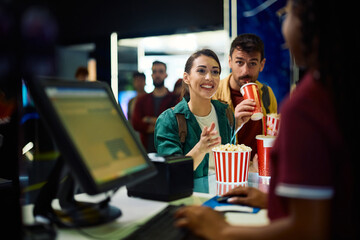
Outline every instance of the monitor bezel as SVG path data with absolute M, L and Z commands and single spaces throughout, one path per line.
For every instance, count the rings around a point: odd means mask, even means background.
M 84 82 L 63 80 L 47 78 L 38 78 L 27 81 L 31 96 L 38 111 L 40 116 L 49 132 L 53 137 L 60 151 L 62 157 L 65 159 L 65 163 L 68 165 L 73 176 L 80 185 L 83 191 L 90 195 L 100 194 L 111 190 L 115 190 L 122 186 L 135 184 L 143 180 L 156 174 L 156 168 L 149 158 L 144 148 L 123 113 L 119 104 L 117 103 L 111 90 L 107 83 L 98 81 L 92 82 Z M 111 181 L 100 184 L 96 183 L 84 161 L 75 146 L 70 136 L 61 121 L 59 116 L 45 91 L 46 87 L 68 87 L 75 88 L 102 89 L 106 91 L 113 105 L 117 111 L 121 119 L 128 130 L 139 150 L 143 156 L 147 164 L 147 167 L 138 171 L 122 176 Z

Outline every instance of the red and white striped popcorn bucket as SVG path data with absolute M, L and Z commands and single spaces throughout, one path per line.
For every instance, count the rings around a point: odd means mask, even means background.
M 272 114 L 268 115 L 267 116 L 266 126 L 267 128 L 267 135 L 273 136 L 277 136 L 278 134 L 280 122 L 280 118 L 278 114 L 276 117 Z
M 219 151 L 213 149 L 215 163 L 216 181 L 220 183 L 244 183 L 248 181 L 248 177 L 249 163 L 251 154 L 251 150 L 249 151 Z
M 235 188 L 239 186 L 245 187 L 249 184 L 245 183 L 232 184 L 216 182 L 216 194 L 218 195 L 222 195 Z

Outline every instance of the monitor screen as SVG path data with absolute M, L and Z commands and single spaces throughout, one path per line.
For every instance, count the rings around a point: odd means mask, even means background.
M 143 148 L 114 98 L 112 92 L 106 83 L 98 82 L 73 82 L 40 80 L 30 88 L 37 108 L 53 134 L 61 153 L 72 169 L 74 177 L 79 181 L 85 192 L 89 194 L 95 194 L 117 188 L 122 185 L 128 184 L 142 180 L 156 171 Z

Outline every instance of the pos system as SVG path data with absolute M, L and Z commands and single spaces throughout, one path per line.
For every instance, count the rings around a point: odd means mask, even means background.
M 41 79 L 29 79 L 27 83 L 33 100 L 42 120 L 59 148 L 61 154 L 36 200 L 33 213 L 35 218 L 45 218 L 63 227 L 79 227 L 92 226 L 112 221 L 122 215 L 120 209 L 110 205 L 110 198 L 100 202 L 79 202 L 74 197 L 76 190 L 75 186 L 79 185 L 81 190 L 85 193 L 92 195 L 114 191 L 124 185 L 139 182 L 156 174 L 156 168 L 147 155 L 125 117 L 110 88 L 106 83 L 98 82 L 78 82 L 59 79 L 39 78 Z M 51 203 L 54 198 L 58 198 L 61 209 L 54 209 Z
M 190 157 L 180 155 L 162 156 L 152 153 L 147 154 L 154 164 L 157 170 L 157 174 L 146 180 L 134 185 L 128 185 L 127 188 L 128 196 L 139 197 L 147 199 L 165 201 L 171 201 L 190 196 L 193 192 L 194 181 L 193 178 L 193 159 Z

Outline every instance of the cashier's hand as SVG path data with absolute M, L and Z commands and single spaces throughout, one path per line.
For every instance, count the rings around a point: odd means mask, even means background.
M 250 99 L 246 99 L 241 102 L 235 107 L 234 114 L 236 121 L 236 128 L 237 128 L 243 124 L 244 124 L 249 121 L 250 118 L 253 113 L 252 112 L 255 108 L 256 104 L 254 100 Z
M 223 196 L 234 196 L 228 199 L 229 204 L 230 203 L 241 204 L 250 206 L 255 207 L 263 208 L 267 208 L 267 194 L 263 192 L 256 188 L 250 187 L 244 187 L 240 186 L 238 187 L 233 189 L 224 194 Z
M 230 226 L 225 220 L 224 215 L 208 207 L 202 206 L 187 206 L 178 210 L 175 214 L 176 221 L 175 224 L 178 227 L 184 227 L 190 229 L 193 233 L 206 239 L 223 239 L 225 238 L 221 235 L 224 231 L 224 229 Z

